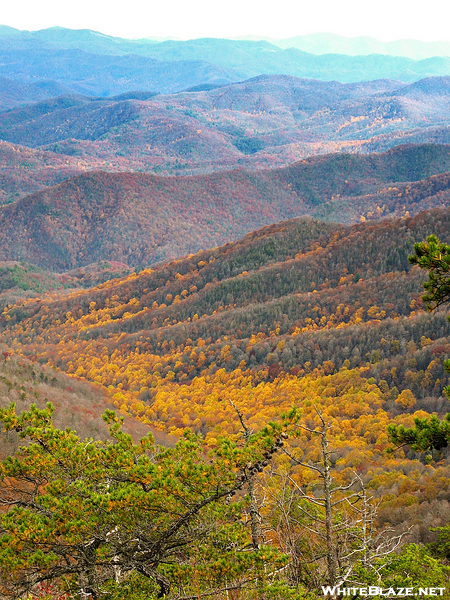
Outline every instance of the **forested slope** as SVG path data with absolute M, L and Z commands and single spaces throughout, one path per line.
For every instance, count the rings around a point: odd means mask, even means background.
M 297 408 L 300 428 L 321 428 L 319 415 L 327 425 L 333 452 L 332 470 L 334 481 L 345 486 L 355 477 L 376 499 L 377 527 L 387 526 L 396 536 L 408 530 L 408 541 L 429 542 L 436 538 L 429 528 L 447 524 L 449 512 L 449 471 L 445 461 L 448 452 L 425 454 L 406 447 L 389 454 L 388 424 L 414 426 L 414 419 L 447 413 L 449 401 L 441 395 L 448 378 L 443 365 L 450 352 L 450 334 L 445 312 L 425 313 L 421 299 L 423 274 L 406 260 L 415 242 L 433 232 L 445 239 L 450 228 L 450 209 L 437 209 L 401 219 L 348 226 L 297 218 L 255 231 L 241 240 L 108 281 L 93 288 L 62 294 L 58 290 L 5 307 L 0 319 L 8 369 L 14 352 L 17 372 L 0 379 L 19 402 L 28 399 L 37 386 L 18 380 L 18 369 L 55 387 L 50 369 L 63 371 L 74 380 L 74 389 L 93 382 L 118 409 L 162 432 L 182 436 L 186 426 L 199 434 L 209 449 L 228 436 L 227 444 L 242 445 L 242 423 L 255 432 L 269 422 L 281 424 L 282 414 Z M 299 439 L 289 439 L 287 447 L 299 457 L 301 468 L 283 454 L 273 459 L 277 472 L 262 464 L 257 493 L 262 523 L 269 524 L 287 507 L 279 493 L 295 488 L 319 490 L 320 481 L 303 466 L 321 464 L 319 438 L 301 431 Z M 264 532 L 265 543 L 281 549 L 288 534 L 301 541 L 302 524 L 291 524 L 291 511 L 289 519 Z M 308 572 L 289 571 L 288 581 L 305 584 L 313 594 L 318 585 L 314 568 Z M 290 561 L 308 551 L 297 548 Z M 45 367 L 29 366 L 24 357 Z M 57 382 L 67 380 L 55 374 Z M 294 507 L 300 499 L 294 494 Z
M 333 154 L 322 157 L 313 157 L 280 170 L 250 171 L 238 170 L 201 176 L 172 178 L 136 173 L 86 173 L 0 208 L 0 260 L 24 260 L 46 269 L 61 272 L 103 260 L 110 260 L 134 266 L 145 266 L 234 240 L 258 227 L 297 216 L 316 215 L 347 223 L 377 219 L 388 216 L 414 215 L 425 208 L 446 207 L 449 202 L 449 177 L 444 171 L 450 170 L 450 146 L 421 145 L 399 147 L 385 153 L 366 156 L 345 154 Z
M 47 99 L 0 113 L 0 140 L 53 152 L 80 160 L 79 166 L 90 169 L 141 171 L 170 175 L 190 175 L 241 168 L 257 169 L 282 167 L 309 156 L 337 152 L 363 153 L 380 152 L 404 143 L 449 143 L 449 77 L 430 77 L 409 85 L 386 79 L 343 84 L 337 81 L 320 81 L 277 74 L 264 75 L 227 85 L 196 86 L 188 91 L 174 94 L 160 94 L 140 88 L 110 97 L 94 97 L 73 93 Z
M 25 352 L 65 370 L 122 390 L 130 401 L 135 393 L 145 398 L 163 397 L 166 390 L 201 381 L 206 375 L 214 381 L 218 370 L 250 369 L 258 381 L 270 381 L 283 374 L 306 375 L 328 362 L 330 373 L 343 366 L 368 369 L 367 373 L 394 395 L 408 388 L 423 405 L 441 410 L 440 391 L 444 382 L 443 361 L 448 346 L 446 317 L 438 312 L 429 315 L 421 309 L 421 273 L 410 267 L 407 258 L 414 242 L 433 232 L 444 237 L 449 230 L 449 210 L 435 210 L 393 221 L 347 227 L 299 219 L 271 226 L 234 243 L 103 284 L 98 287 L 59 298 L 31 299 L 5 309 L 2 319 L 5 336 Z M 130 371 L 136 359 L 142 367 Z M 188 420 L 192 425 L 195 411 Z

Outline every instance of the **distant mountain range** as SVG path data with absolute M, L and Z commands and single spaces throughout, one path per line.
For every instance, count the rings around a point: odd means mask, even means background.
M 450 200 L 450 57 L 438 57 L 422 60 L 382 55 L 355 56 L 311 54 L 292 47 L 283 49 L 267 41 L 206 39 L 182 41 L 123 40 L 88 30 L 76 31 L 54 28 L 37 32 L 25 32 L 2 26 L 0 30 L 0 261 L 23 260 L 59 272 L 80 268 L 96 261 L 111 260 L 133 267 L 157 263 L 234 240 L 256 228 L 294 217 L 307 216 L 349 224 L 417 213 L 425 209 L 447 207 Z M 437 71 L 439 76 L 420 77 Z
M 232 40 L 208 38 L 184 41 L 125 40 L 88 30 L 72 30 L 59 27 L 33 32 L 20 31 L 2 25 L 0 29 L 0 77 L 9 78 L 24 84 L 53 81 L 73 92 L 97 96 L 108 96 L 138 89 L 166 93 L 170 93 L 205 84 L 219 85 L 239 81 L 264 74 L 282 74 L 305 78 L 346 82 L 379 79 L 393 79 L 409 83 L 425 77 L 450 75 L 450 61 L 447 44 L 433 46 L 433 51 L 427 46 L 422 55 L 427 57 L 417 60 L 409 57 L 411 43 L 401 42 L 388 45 L 356 39 L 345 42 L 328 36 L 311 39 L 297 38 L 275 44 L 264 40 Z M 324 54 L 319 48 L 332 48 L 332 53 Z M 397 48 L 403 55 L 393 56 Z M 434 49 L 443 55 L 432 56 Z M 299 49 L 302 44 L 310 51 Z
M 282 49 L 294 48 L 315 55 L 332 54 L 342 54 L 352 56 L 362 56 L 377 54 L 409 58 L 419 60 L 440 56 L 450 57 L 450 41 L 427 42 L 410 39 L 402 39 L 386 42 L 368 36 L 346 37 L 331 33 L 316 33 L 281 39 L 258 36 L 242 36 L 230 40 L 238 42 L 266 42 Z M 78 30 L 56 27 L 31 32 L 0 25 L 0 38 L 7 38 L 10 46 L 22 44 L 23 48 L 37 42 L 46 47 L 55 46 L 67 49 L 81 49 L 89 52 L 118 55 L 132 53 L 153 56 L 152 46 L 167 42 L 185 44 L 182 40 L 165 38 L 125 39 L 86 29 Z
M 272 43 L 283 49 L 294 48 L 313 54 L 344 54 L 352 56 L 377 54 L 411 58 L 415 60 L 421 60 L 438 56 L 450 56 L 450 42 L 446 41 L 438 42 L 424 42 L 419 40 L 405 39 L 383 42 L 371 37 L 362 36 L 350 38 L 330 33 L 316 33 L 283 39 L 267 39 Z
M 254 169 L 282 167 L 313 155 L 335 152 L 367 153 L 380 152 L 404 143 L 450 143 L 450 77 L 436 77 L 405 85 L 390 79 L 347 84 L 300 79 L 283 75 L 263 75 L 246 81 L 210 89 L 156 96 L 153 92 L 131 92 L 110 98 L 95 98 L 73 94 L 47 99 L 0 113 L 0 176 L 0 205 L 88 170 L 119 171 L 136 171 L 167 175 L 190 175 L 241 168 Z
M 448 206 L 450 199 L 450 145 L 401 146 L 383 154 L 368 155 L 334 154 L 300 161 L 286 168 L 252 172 L 239 170 L 194 177 L 164 177 L 135 173 L 86 173 L 0 208 L 0 260 L 23 260 L 54 271 L 65 271 L 97 261 L 110 260 L 134 266 L 146 265 L 183 256 L 201 249 L 232 241 L 256 228 L 293 217 L 309 215 L 346 223 L 416 214 L 425 209 Z

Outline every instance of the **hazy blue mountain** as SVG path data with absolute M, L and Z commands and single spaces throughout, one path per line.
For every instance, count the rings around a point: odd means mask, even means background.
M 390 79 L 406 82 L 413 82 L 425 77 L 450 75 L 450 57 L 438 57 L 416 60 L 411 58 L 378 54 L 350 56 L 343 54 L 313 54 L 291 47 L 284 49 L 268 41 L 232 40 L 208 38 L 184 41 L 125 40 L 88 30 L 73 30 L 57 27 L 34 32 L 19 32 L 3 27 L 0 31 L 0 76 L 31 82 L 41 79 L 58 81 L 74 92 L 102 96 L 119 94 L 138 89 L 170 93 L 202 85 L 219 85 L 238 81 L 264 74 L 280 74 L 326 81 L 355 82 L 363 80 Z
M 384 42 L 368 36 L 346 37 L 331 33 L 316 33 L 283 39 L 269 38 L 254 36 L 242 36 L 233 40 L 242 50 L 248 42 L 256 47 L 265 44 L 267 48 L 273 47 L 283 49 L 295 48 L 305 52 L 318 55 L 329 54 L 343 54 L 351 56 L 363 56 L 373 54 L 378 54 L 410 58 L 418 60 L 440 56 L 450 57 L 450 41 L 426 42 L 418 40 L 406 39 Z M 179 44 L 193 46 L 204 45 L 204 40 L 192 40 L 186 41 L 163 38 L 124 39 L 88 29 L 74 30 L 61 27 L 53 27 L 33 32 L 22 31 L 0 24 L 0 38 L 14 36 L 17 44 L 19 37 L 28 40 L 33 39 L 47 45 L 53 45 L 66 49 L 81 49 L 94 53 L 119 55 L 131 53 L 154 56 L 155 46 L 165 43 L 164 53 L 170 47 L 175 47 Z M 219 42 L 229 40 L 215 40 Z
M 387 42 L 383 42 L 371 37 L 346 37 L 330 33 L 316 33 L 284 39 L 270 39 L 271 43 L 283 49 L 294 48 L 314 54 L 344 54 L 354 56 L 361 55 L 378 54 L 407 57 L 418 60 L 439 56 L 450 56 L 450 42 L 425 42 L 418 40 L 403 39 Z
M 32 36 L 36 39 L 43 42 L 54 44 L 63 49 L 79 49 L 98 54 L 118 55 L 129 54 L 141 54 L 146 55 L 149 48 L 157 42 L 149 39 L 141 40 L 129 40 L 103 34 L 99 32 L 87 29 L 78 30 L 74 30 L 61 27 L 53 27 L 33 32 Z
M 0 77 L 0 112 L 13 108 L 19 105 L 38 101 L 44 99 L 62 95 L 68 93 L 70 89 L 62 84 L 51 80 L 47 81 L 43 80 L 36 83 L 27 83 L 2 77 Z
M 408 58 L 383 55 L 349 56 L 343 54 L 319 55 L 304 52 L 296 48 L 281 49 L 267 41 L 236 41 L 224 39 L 205 38 L 185 41 L 168 41 L 150 46 L 147 55 L 155 59 L 168 61 L 179 60 L 200 60 L 232 70 L 240 75 L 241 80 L 262 74 L 285 74 L 303 78 L 347 82 L 378 79 L 394 79 L 407 82 L 435 75 L 450 75 L 450 58 L 440 57 L 418 61 Z
M 62 83 L 73 92 L 96 96 L 104 96 L 115 95 L 135 90 L 144 90 L 166 92 L 179 91 L 205 82 L 218 84 L 241 80 L 241 75 L 231 70 L 202 61 L 169 61 L 157 60 L 133 54 L 117 56 L 89 53 L 82 50 L 57 50 L 45 48 L 25 49 L 27 50 L 0 49 L 0 76 L 26 81 L 55 80 Z
M 19 35 L 22 33 L 21 30 L 16 29 L 5 25 L 0 25 L 0 37 L 6 37 L 10 36 Z

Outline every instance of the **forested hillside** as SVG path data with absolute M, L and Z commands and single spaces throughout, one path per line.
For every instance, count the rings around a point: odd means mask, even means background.
M 384 151 L 403 143 L 449 143 L 449 77 L 433 77 L 408 85 L 392 80 L 381 80 L 344 84 L 334 81 L 319 81 L 280 75 L 263 75 L 242 82 L 221 86 L 200 86 L 187 92 L 168 95 L 156 94 L 150 91 L 134 91 L 108 98 L 70 94 L 33 103 L 0 114 L 0 139 L 13 144 L 39 149 L 68 157 L 67 164 L 80 170 L 90 169 L 141 171 L 174 175 L 200 173 L 243 167 L 253 169 L 281 167 L 312 155 L 334 152 L 368 153 Z M 68 171 L 60 157 L 47 153 L 45 160 L 63 174 Z M 6 156 L 0 163 L 7 168 Z
M 61 272 L 103 260 L 109 260 L 141 267 L 234 240 L 259 226 L 302 215 L 316 215 L 347 223 L 378 219 L 389 216 L 415 215 L 425 208 L 448 206 L 449 179 L 447 174 L 433 175 L 450 169 L 450 146 L 425 145 L 399 147 L 386 153 L 367 156 L 336 154 L 307 159 L 284 169 L 258 172 L 238 170 L 202 176 L 171 178 L 135 173 L 86 173 L 0 208 L 0 260 L 26 261 L 47 269 Z
M 10 262 L 0 262 L 0 309 L 4 310 L 5 306 L 13 304 L 21 299 L 33 297 L 50 292 L 56 292 L 63 293 L 78 288 L 92 287 L 115 277 L 123 277 L 132 271 L 125 264 L 106 261 L 95 263 L 61 274 L 52 273 L 29 263 L 9 261 Z
M 389 456 L 388 423 L 411 426 L 415 417 L 446 413 L 448 402 L 441 393 L 448 379 L 443 362 L 450 353 L 449 327 L 444 312 L 425 313 L 421 298 L 423 274 L 406 261 L 414 242 L 433 232 L 444 238 L 450 226 L 449 209 L 428 211 L 403 219 L 347 226 L 304 219 L 295 219 L 266 227 L 232 243 L 101 284 L 94 288 L 22 300 L 5 308 L 1 317 L 2 338 L 13 353 L 98 385 L 119 409 L 164 432 L 180 436 L 188 426 L 212 448 L 222 435 L 238 436 L 240 424 L 233 403 L 253 431 L 297 406 L 304 426 L 317 426 L 317 412 L 334 427 L 330 439 L 336 452 L 334 466 L 338 480 L 345 482 L 354 470 L 382 501 L 378 520 L 399 532 L 412 525 L 415 541 L 432 541 L 429 524 L 444 525 L 448 513 L 437 508 L 448 501 L 448 472 L 439 455 L 427 458 L 408 449 Z M 302 463 L 316 460 L 318 449 L 313 438 L 302 442 Z M 299 481 L 309 482 L 302 470 Z M 272 485 L 267 471 L 264 485 Z M 26 383 L 23 391 L 27 399 L 29 392 Z
M 2 344 L 0 348 L 0 409 L 5 409 L 12 401 L 21 409 L 29 408 L 30 403 L 34 403 L 41 409 L 45 408 L 47 402 L 52 402 L 55 409 L 55 424 L 60 427 L 70 427 L 76 429 L 82 436 L 100 439 L 107 435 L 107 428 L 100 415 L 106 410 L 114 408 L 106 393 L 98 386 L 79 381 L 30 361 L 11 352 Z M 15 451 L 20 443 L 18 436 L 5 434 L 2 430 L 0 434 L 0 458 L 3 459 L 6 455 Z M 144 436 L 150 428 L 137 419 L 131 418 L 126 421 L 126 430 L 135 437 Z M 156 433 L 160 440 L 166 443 L 171 441 L 169 437 Z
M 166 426 L 178 428 L 179 414 L 194 429 L 199 417 L 192 405 L 192 395 L 198 386 L 205 403 L 203 386 L 236 376 L 235 370 L 271 387 L 276 378 L 306 376 L 317 371 L 330 375 L 342 368 L 356 368 L 377 383 L 394 405 L 398 394 L 409 389 L 419 407 L 441 411 L 446 403 L 439 397 L 444 382 L 443 361 L 449 347 L 445 314 L 423 312 L 420 301 L 422 274 L 410 268 L 406 258 L 414 242 L 433 232 L 443 236 L 448 232 L 449 210 L 437 210 L 394 221 L 348 227 L 305 220 L 293 220 L 255 232 L 238 242 L 102 284 L 96 288 L 75 292 L 62 298 L 29 299 L 4 309 L 2 318 L 3 334 L 20 351 L 72 373 L 110 387 L 115 397 L 160 425 L 170 413 Z M 176 407 L 167 413 L 171 393 L 176 399 Z M 218 418 L 217 427 L 223 427 L 223 420 Z

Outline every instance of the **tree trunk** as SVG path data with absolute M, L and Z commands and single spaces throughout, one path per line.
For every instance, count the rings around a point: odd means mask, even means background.
M 259 546 L 260 536 L 258 515 L 259 515 L 257 503 L 254 488 L 254 478 L 253 476 L 249 479 L 248 486 L 248 491 L 250 499 L 250 518 L 253 550 L 258 550 Z
M 333 585 L 336 583 L 338 568 L 336 553 L 336 549 L 333 537 L 332 492 L 331 488 L 332 480 L 330 473 L 330 468 L 328 448 L 328 443 L 325 430 L 322 436 L 322 453 L 324 465 L 323 475 L 324 483 L 325 522 L 326 528 L 327 563 L 329 585 Z

